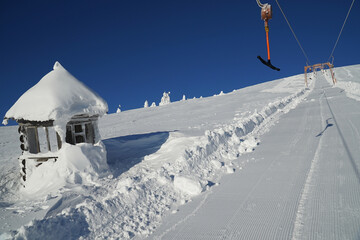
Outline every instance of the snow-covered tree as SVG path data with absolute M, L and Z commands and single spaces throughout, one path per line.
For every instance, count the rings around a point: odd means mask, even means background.
M 215 94 L 212 96 L 219 96 L 224 95 L 224 92 L 222 91 L 221 90 L 219 94 Z
M 149 106 L 147 99 L 144 104 L 144 108 L 148 108 Z
M 117 107 L 116 113 L 120 113 L 121 111 L 121 105 L 119 103 L 118 109 Z
M 154 102 L 153 102 L 150 107 L 156 107 L 156 103 Z
M 170 99 L 170 92 L 165 92 L 164 91 L 163 96 L 161 99 L 161 103 L 160 101 L 159 106 L 165 105 L 170 103 L 171 102 Z
M 186 100 L 186 96 L 184 94 L 181 101 L 185 101 Z

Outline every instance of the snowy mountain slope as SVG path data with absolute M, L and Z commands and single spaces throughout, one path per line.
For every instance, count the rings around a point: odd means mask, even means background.
M 259 111 L 269 104 L 295 93 L 301 91 L 304 86 L 303 82 L 304 80 L 302 75 L 296 76 L 257 85 L 239 90 L 235 90 L 231 93 L 222 95 L 216 95 L 213 97 L 190 99 L 185 101 L 174 102 L 170 104 L 154 108 L 135 109 L 117 114 L 111 114 L 102 119 L 100 123 L 101 136 L 105 139 L 120 135 L 130 135 L 148 132 L 168 131 L 172 131 L 176 130 L 184 132 L 189 132 L 193 136 L 195 131 L 199 135 L 203 134 L 204 130 L 212 129 L 217 126 L 231 123 L 237 118 L 253 114 L 255 110 Z
M 201 196 L 193 203 L 180 208 L 179 212 L 164 219 L 164 223 L 149 239 L 358 239 L 360 235 L 360 195 L 358 190 L 360 181 L 359 171 L 360 167 L 360 103 L 348 98 L 341 89 L 330 87 L 324 77 L 318 74 L 314 90 L 308 96 L 296 109 L 281 117 L 279 123 L 261 137 L 261 145 L 252 153 L 240 156 L 232 163 L 237 164 L 251 160 L 244 170 L 223 178 L 220 185 L 212 190 L 211 194 Z
M 224 180 L 241 175 L 244 183 L 252 183 L 253 175 L 248 171 L 253 165 L 245 153 L 251 152 L 256 148 L 255 154 L 262 149 L 267 149 L 279 139 L 271 134 L 273 125 L 281 129 L 281 122 L 277 124 L 280 118 L 303 101 L 312 90 L 304 90 L 303 75 L 288 78 L 262 84 L 239 90 L 228 94 L 205 98 L 176 102 L 159 107 L 133 110 L 105 116 L 100 122 L 100 129 L 107 152 L 109 171 L 105 177 L 101 177 L 90 185 L 69 185 L 50 194 L 43 193 L 41 197 L 25 200 L 20 191 L 11 190 L 17 181 L 15 171 L 17 164 L 16 159 L 19 154 L 16 127 L 1 127 L 1 163 L 9 167 L 1 171 L 1 200 L 0 217 L 2 238 L 14 236 L 33 238 L 49 237 L 53 239 L 102 238 L 131 238 L 135 236 L 140 238 L 148 236 L 162 223 L 164 216 L 177 212 L 180 205 L 188 206 L 190 213 L 194 212 L 192 208 L 200 209 L 202 205 L 196 205 L 199 199 L 209 196 L 215 196 L 216 189 L 221 189 L 217 185 L 225 174 Z M 335 69 L 340 83 L 340 75 L 347 70 L 355 76 L 360 66 L 349 66 L 353 69 Z M 182 210 L 173 216 L 184 217 L 179 222 L 171 221 L 175 227 L 191 217 Z M 269 134 L 267 144 L 258 141 L 263 134 Z M 278 149 L 274 148 L 274 152 L 269 153 L 270 159 L 276 159 Z M 160 236 L 168 231 L 161 232 L 163 225 L 160 229 Z M 287 130 L 292 125 L 284 125 Z M 305 184 L 299 180 L 298 185 Z M 35 216 L 39 220 L 32 220 Z M 227 229 L 232 229 L 230 224 Z
M 348 97 L 352 98 L 358 101 L 360 101 L 360 84 L 359 80 L 360 72 L 358 65 L 354 65 L 352 66 L 348 66 L 336 69 L 335 70 L 335 77 L 339 79 L 338 84 L 337 82 L 336 87 L 343 89 Z M 327 75 L 325 76 L 329 83 L 333 83 L 332 82 L 331 76 Z

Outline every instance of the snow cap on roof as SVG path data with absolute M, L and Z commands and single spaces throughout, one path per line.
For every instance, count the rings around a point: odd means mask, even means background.
M 52 120 L 56 121 L 61 119 L 61 121 L 68 120 L 75 115 L 86 114 L 91 116 L 96 115 L 100 116 L 104 114 L 108 111 L 107 103 L 98 95 L 69 73 L 59 62 L 55 62 L 53 70 L 47 74 L 35 85 L 23 94 L 11 108 L 9 109 L 4 118 L 3 124 L 7 124 L 7 119 L 34 121 L 45 121 Z

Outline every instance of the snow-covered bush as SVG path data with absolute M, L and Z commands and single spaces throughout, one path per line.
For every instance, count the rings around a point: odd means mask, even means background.
M 219 94 L 215 94 L 212 96 L 219 96 L 224 95 L 224 92 L 222 91 L 221 90 Z
M 156 103 L 154 102 L 153 102 L 150 107 L 156 107 Z
M 163 96 L 161 99 L 161 103 L 160 101 L 159 106 L 165 105 L 170 103 L 171 102 L 170 99 L 170 92 L 165 92 L 164 91 Z
M 121 106 L 120 103 L 117 109 L 116 113 L 120 113 L 121 111 Z

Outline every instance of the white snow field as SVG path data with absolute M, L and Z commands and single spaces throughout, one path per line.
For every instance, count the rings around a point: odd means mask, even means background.
M 65 184 L 53 184 L 32 194 L 22 187 L 19 176 L 20 167 L 17 159 L 21 153 L 16 126 L 0 127 L 0 239 L 266 239 L 360 239 L 360 65 L 335 68 L 337 85 L 333 86 L 328 72 L 315 74 L 310 81 L 309 89 L 305 89 L 303 74 L 269 82 L 211 97 L 174 102 L 157 107 L 137 109 L 104 116 L 99 122 L 102 144 L 106 147 L 107 166 L 92 166 L 105 169 L 105 173 L 97 176 L 86 172 L 65 174 L 59 170 L 56 180 L 63 178 Z M 88 144 L 81 144 L 82 156 L 91 158 L 98 152 L 89 150 Z M 45 163 L 37 168 L 37 173 L 52 167 Z

